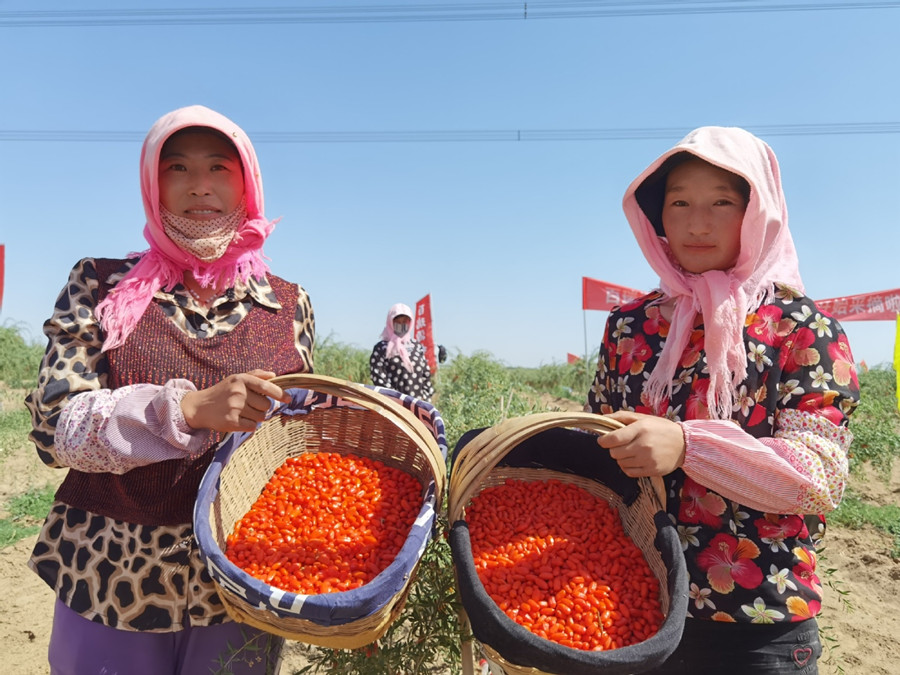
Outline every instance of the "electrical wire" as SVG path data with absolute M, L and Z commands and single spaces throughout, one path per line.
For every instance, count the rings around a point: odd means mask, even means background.
M 307 144 L 320 143 L 444 143 L 605 141 L 680 138 L 692 129 L 687 127 L 638 127 L 632 128 L 490 130 L 419 130 L 397 131 L 273 131 L 247 132 L 255 143 Z M 758 136 L 822 136 L 874 134 L 890 135 L 900 133 L 900 122 L 865 122 L 859 123 L 748 125 L 743 127 Z M 99 143 L 142 142 L 146 134 L 133 131 L 92 130 L 0 130 L 0 142 L 80 142 Z
M 888 0 L 874 1 L 790 2 L 741 0 L 737 1 L 715 0 L 624 1 L 598 0 L 536 0 L 531 2 L 482 2 L 346 5 L 299 7 L 175 8 L 164 9 L 54 10 L 0 12 L 0 28 L 115 26 L 140 25 L 310 24 L 434 22 L 439 21 L 481 21 L 634 17 L 638 16 L 770 12 L 801 12 L 900 8 L 900 2 Z

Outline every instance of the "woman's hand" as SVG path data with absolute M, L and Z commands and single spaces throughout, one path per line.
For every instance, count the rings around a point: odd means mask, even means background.
M 665 418 L 627 411 L 618 411 L 605 416 L 616 420 L 628 426 L 608 433 L 598 438 L 598 444 L 602 447 L 608 449 L 612 458 L 616 460 L 623 472 L 630 477 L 655 476 L 665 475 L 680 467 L 684 463 L 685 447 L 683 431 L 680 425 Z
M 186 393 L 181 402 L 181 407 L 186 423 L 194 429 L 209 429 L 221 432 L 246 431 L 254 431 L 258 423 L 264 420 L 271 404 L 270 398 L 285 403 L 291 399 L 280 387 L 267 381 L 275 377 L 275 372 L 254 370 L 249 372 L 230 375 L 210 388 Z

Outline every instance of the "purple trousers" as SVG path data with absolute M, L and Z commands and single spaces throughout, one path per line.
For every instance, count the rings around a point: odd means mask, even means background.
M 283 639 L 243 624 L 232 622 L 211 626 L 192 627 L 169 633 L 151 633 L 117 630 L 84 618 L 57 600 L 49 648 L 50 675 L 278 675 Z

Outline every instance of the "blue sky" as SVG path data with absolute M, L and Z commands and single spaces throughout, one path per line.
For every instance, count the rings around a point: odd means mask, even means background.
M 681 7 L 681 15 L 584 17 L 609 2 L 528 2 L 532 19 L 447 21 L 137 25 L 13 25 L 18 11 L 165 8 L 179 3 L 81 3 L 0 0 L 0 199 L 0 242 L 6 245 L 6 282 L 0 321 L 42 341 L 41 328 L 73 264 L 82 256 L 114 257 L 145 248 L 137 162 L 143 135 L 159 115 L 198 102 L 230 116 L 254 138 L 263 171 L 267 216 L 282 218 L 265 248 L 273 272 L 303 285 L 312 297 L 319 335 L 369 350 L 378 339 L 389 306 L 431 294 L 435 339 L 455 354 L 483 350 L 509 365 L 537 367 L 598 347 L 607 313 L 581 311 L 581 277 L 588 276 L 639 289 L 651 289 L 658 280 L 642 257 L 620 210 L 625 187 L 648 163 L 697 125 L 741 125 L 764 138 L 779 156 L 794 238 L 808 295 L 825 298 L 897 288 L 900 244 L 897 199 L 900 176 L 899 8 L 818 10 L 689 13 L 702 3 L 626 3 L 630 8 Z M 892 322 L 845 323 L 856 358 L 872 365 L 891 361 L 895 333 Z M 536 130 L 550 130 L 551 140 L 476 140 L 483 131 L 526 138 Z M 578 18 L 539 19 L 540 10 L 584 7 Z M 588 139 L 585 130 L 628 131 L 636 138 Z M 194 0 L 187 6 L 251 8 L 251 3 Z M 356 141 L 326 142 L 325 132 L 359 132 Z M 378 140 L 380 132 L 419 132 L 404 142 Z M 750 9 L 786 3 L 720 2 L 713 6 Z M 264 7 L 332 7 L 330 3 L 269 2 Z M 846 133 L 852 125 L 883 125 L 881 133 Z M 306 132 L 314 142 L 284 142 L 285 133 Z M 335 6 L 387 7 L 348 0 Z M 281 142 L 260 142 L 264 134 L 280 134 Z M 392 2 L 415 11 L 426 3 Z M 459 132 L 463 140 L 444 141 L 448 132 Z M 46 131 L 66 132 L 51 141 Z M 793 124 L 803 133 L 783 133 Z

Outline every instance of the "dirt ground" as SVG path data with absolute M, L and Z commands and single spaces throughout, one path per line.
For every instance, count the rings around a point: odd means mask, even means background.
M 828 531 L 821 569 L 834 569 L 832 574 L 820 574 L 826 586 L 826 598 L 820 622 L 825 627 L 826 653 L 820 665 L 821 675 L 894 675 L 900 671 L 900 562 L 890 557 L 891 537 L 870 528 L 855 531 L 832 525 Z M 4 663 L 0 672 L 10 675 L 46 675 L 48 668 L 46 659 L 53 600 L 52 593 L 25 565 L 36 537 L 32 536 L 0 551 L 0 641 Z M 30 487 L 62 480 L 63 472 L 49 470 L 40 463 L 32 449 L 24 445 L 14 448 L 0 448 L 0 504 Z M 878 505 L 900 503 L 900 466 L 896 466 L 888 483 L 869 471 L 851 479 L 851 486 L 867 501 Z M 289 675 L 304 662 L 298 650 L 289 648 L 282 674 Z M 0 393 L 0 404 L 7 410 L 20 403 L 9 391 Z

